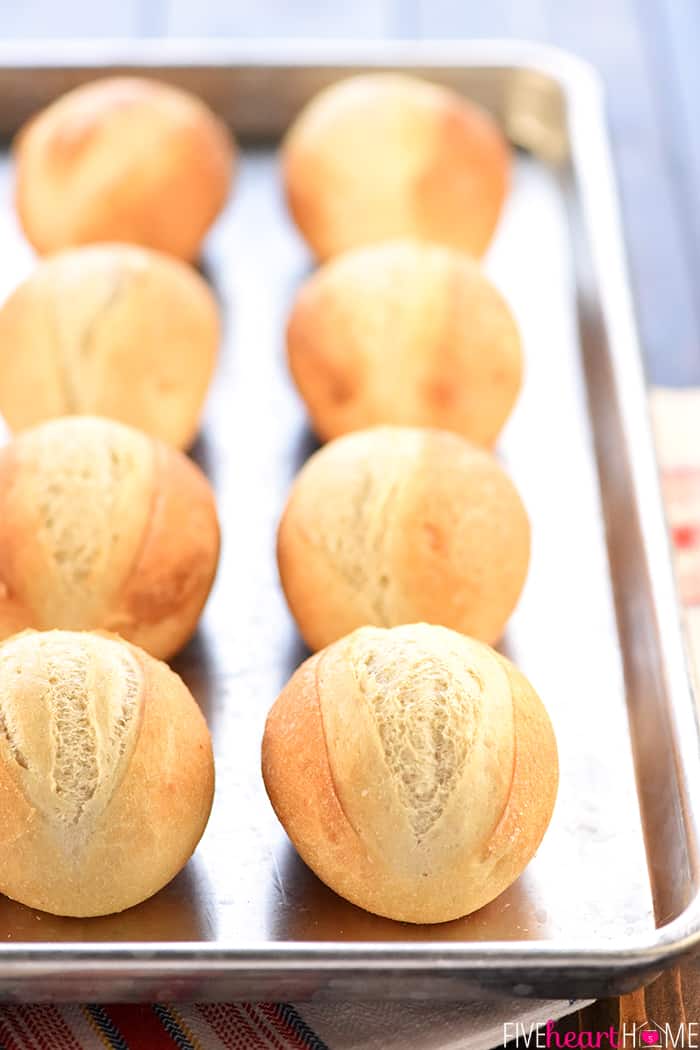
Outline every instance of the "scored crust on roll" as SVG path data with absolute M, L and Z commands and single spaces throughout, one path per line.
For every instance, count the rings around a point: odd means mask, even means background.
M 219 547 L 219 530 L 213 491 L 201 471 L 182 454 L 136 430 L 113 421 L 88 417 L 67 417 L 23 432 L 0 451 L 0 638 L 26 628 L 114 631 L 163 659 L 175 653 L 192 635 L 215 576 Z
M 444 625 L 491 643 L 499 638 L 524 586 L 529 562 L 530 528 L 528 516 L 515 486 L 494 457 L 456 434 L 425 428 L 385 426 L 354 432 L 330 442 L 309 459 L 293 484 L 278 530 L 278 560 L 281 583 L 290 609 L 309 648 L 318 649 L 365 624 L 389 627 L 423 620 Z
M 185 91 L 153 79 L 114 76 L 89 82 L 63 95 L 31 119 L 20 132 L 16 141 L 16 204 L 24 231 L 37 252 L 44 254 L 71 246 L 100 241 L 123 241 L 148 246 L 190 261 L 198 256 L 204 235 L 225 203 L 233 174 L 236 147 L 227 128 L 203 102 Z
M 189 859 L 206 826 L 213 798 L 214 772 L 211 742 L 203 716 L 183 682 L 167 666 L 122 640 L 88 633 L 27 631 L 0 644 L 0 876 L 0 891 L 23 904 L 64 916 L 92 916 L 121 911 L 151 896 L 171 880 Z
M 283 147 L 283 175 L 288 204 L 296 224 L 316 256 L 322 260 L 359 245 L 408 236 L 450 245 L 477 255 L 483 254 L 494 232 L 507 191 L 510 165 L 509 151 L 503 135 L 491 117 L 454 91 L 405 74 L 372 73 L 341 80 L 322 91 L 306 105 L 286 136 Z
M 268 716 L 262 747 L 262 771 L 272 806 L 302 858 L 325 883 L 346 899 L 375 914 L 413 923 L 443 922 L 466 915 L 494 899 L 520 875 L 539 845 L 551 817 L 558 784 L 557 749 L 552 727 L 541 701 L 525 677 L 512 664 L 489 647 L 445 628 L 418 623 L 385 630 L 365 626 L 309 658 L 287 683 Z
M 96 245 L 65 251 L 41 262 L 0 308 L 0 410 L 12 430 L 19 430 L 50 418 L 71 414 L 103 415 L 136 426 L 178 447 L 188 447 L 195 438 L 201 411 L 214 368 L 220 332 L 217 304 L 207 284 L 192 268 L 165 254 L 129 245 Z
M 522 352 L 518 328 L 506 302 L 473 259 L 453 249 L 407 240 L 359 248 L 332 259 L 305 281 L 296 298 L 287 326 L 287 350 L 291 373 L 308 409 L 315 431 L 324 441 L 364 427 L 385 423 L 431 426 L 452 430 L 485 447 L 494 443 L 515 402 L 522 380 Z

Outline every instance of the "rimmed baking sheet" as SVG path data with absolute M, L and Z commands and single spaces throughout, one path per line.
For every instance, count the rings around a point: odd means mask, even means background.
M 224 534 L 220 573 L 195 640 L 174 662 L 204 708 L 215 742 L 218 788 L 211 823 L 187 871 L 154 899 L 120 916 L 91 920 L 55 919 L 0 898 L 0 998 L 167 999 L 362 997 L 469 998 L 495 994 L 581 996 L 626 990 L 697 938 L 695 806 L 700 748 L 683 658 L 669 555 L 658 492 L 598 87 L 590 71 L 573 59 L 529 45 L 500 44 L 381 48 L 259 44 L 251 48 L 195 43 L 168 48 L 143 45 L 121 56 L 111 44 L 44 55 L 26 48 L 0 50 L 0 127 L 9 135 L 26 113 L 64 88 L 110 68 L 134 67 L 198 91 L 243 131 L 241 165 L 232 201 L 208 241 L 202 266 L 223 306 L 227 330 L 202 432 L 193 454 L 215 485 Z M 508 298 L 522 327 L 527 368 L 524 393 L 499 447 L 533 519 L 533 561 L 526 589 L 503 646 L 533 681 L 552 715 L 560 747 L 561 789 L 552 825 L 538 854 L 521 879 L 495 902 L 467 919 L 435 927 L 417 927 L 372 917 L 333 895 L 299 861 L 269 807 L 259 773 L 259 746 L 266 710 L 305 654 L 278 586 L 274 553 L 275 527 L 293 476 L 315 446 L 285 367 L 283 334 L 287 309 L 311 262 L 284 210 L 276 157 L 277 136 L 303 99 L 346 70 L 378 66 L 419 68 L 433 79 L 450 83 L 491 108 L 519 147 L 511 197 L 486 266 Z M 9 291 L 33 264 L 12 212 L 10 160 L 0 162 L 0 294 Z

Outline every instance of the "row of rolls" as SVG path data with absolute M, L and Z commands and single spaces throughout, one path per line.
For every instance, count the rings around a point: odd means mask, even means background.
M 530 547 L 530 521 L 517 489 L 491 450 L 520 392 L 523 368 L 520 334 L 508 304 L 480 267 L 507 193 L 511 158 L 493 120 L 459 95 L 411 76 L 376 73 L 333 83 L 307 104 L 284 139 L 280 164 L 291 215 L 321 266 L 300 286 L 287 325 L 288 367 L 322 445 L 296 477 L 279 524 L 277 555 L 282 589 L 311 656 L 293 676 L 270 711 L 262 744 L 262 772 L 272 806 L 304 860 L 328 886 L 369 911 L 408 922 L 440 922 L 467 914 L 494 898 L 518 876 L 537 848 L 551 816 L 558 782 L 557 749 L 548 715 L 528 680 L 494 648 L 526 582 Z M 194 266 L 206 233 L 228 198 L 236 163 L 236 145 L 226 126 L 197 98 L 152 79 L 111 78 L 76 87 L 30 120 L 16 141 L 16 205 L 22 229 L 43 260 L 0 308 L 0 411 L 15 435 L 0 451 L 0 841 L 0 889 L 22 903 L 61 915 L 97 915 L 123 910 L 155 893 L 183 867 L 205 829 L 215 788 L 212 746 L 204 718 L 184 684 L 165 663 L 193 634 L 217 572 L 220 531 L 213 488 L 186 452 L 194 440 L 215 368 L 221 326 L 217 302 Z

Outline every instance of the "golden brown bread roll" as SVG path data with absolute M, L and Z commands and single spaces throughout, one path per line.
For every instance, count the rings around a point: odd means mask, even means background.
M 510 662 L 486 646 L 444 627 L 416 624 L 385 630 L 365 626 L 306 660 L 285 687 L 268 716 L 262 747 L 262 772 L 274 810 L 303 859 L 324 882 L 342 896 L 372 913 L 414 923 L 444 922 L 468 914 L 495 898 L 518 877 L 537 849 L 551 817 L 559 781 L 556 743 L 548 715 L 528 681 Z
M 482 445 L 492 445 L 513 406 L 521 384 L 522 358 L 519 332 L 506 302 L 471 258 L 455 250 L 416 241 L 397 241 L 355 249 L 328 262 L 303 285 L 294 304 L 287 330 L 287 349 L 292 376 L 308 408 L 314 428 L 323 440 L 378 423 L 421 425 L 453 430 Z
M 499 637 L 524 585 L 529 559 L 530 531 L 528 517 L 515 487 L 493 456 L 454 434 L 438 430 L 384 426 L 356 432 L 333 441 L 312 456 L 295 480 L 278 531 L 278 558 L 281 581 L 291 611 L 308 646 L 317 650 L 364 624 L 389 627 L 423 620 L 446 626 L 491 643 Z
M 113 421 L 88 417 L 72 417 L 51 421 L 24 432 L 0 451 L 0 639 L 26 628 L 103 629 L 117 633 L 164 659 L 179 649 L 193 632 L 215 576 L 219 545 L 219 531 L 213 492 L 202 472 L 184 455 L 134 429 Z
M 128 245 L 96 245 L 70 250 L 43 261 L 28 279 L 19 286 L 0 309 L 0 411 L 14 431 L 53 417 L 74 414 L 100 414 L 136 426 L 180 448 L 192 444 L 214 367 L 219 339 L 218 307 L 208 286 L 193 269 L 167 255 Z
M 197 257 L 205 234 L 226 201 L 233 173 L 235 145 L 226 127 L 200 100 L 181 90 L 156 80 L 133 77 L 115 77 L 93 81 L 66 93 L 34 117 L 20 132 L 16 145 L 16 202 L 24 232 L 37 251 L 43 254 L 74 245 L 103 241 L 124 241 L 149 246 L 191 261 Z
M 484 252 L 495 229 L 508 186 L 510 160 L 506 142 L 492 118 L 453 91 L 404 74 L 374 73 L 348 78 L 325 89 L 308 104 L 289 131 L 283 147 L 283 173 L 288 202 L 294 220 L 315 254 L 323 259 L 362 244 L 409 236 L 454 246 L 480 256 Z
M 0 872 L 0 892 L 31 907 L 61 915 L 88 916 L 122 911 L 154 894 L 184 866 L 204 831 L 212 804 L 214 776 L 211 740 L 202 714 L 181 679 L 164 664 L 122 640 L 89 633 L 27 631 L 0 644 Z

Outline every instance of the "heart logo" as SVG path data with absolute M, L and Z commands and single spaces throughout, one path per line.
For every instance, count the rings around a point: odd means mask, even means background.
M 645 1030 L 640 1033 L 642 1043 L 646 1045 L 653 1045 L 658 1043 L 660 1039 L 658 1031 L 652 1030 Z

